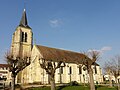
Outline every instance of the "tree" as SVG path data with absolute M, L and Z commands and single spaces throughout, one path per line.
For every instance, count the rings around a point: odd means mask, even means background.
M 43 59 L 39 59 L 39 63 L 42 69 L 44 69 L 50 77 L 51 90 L 56 90 L 55 85 L 55 73 L 56 69 L 60 68 L 62 65 L 62 63 L 64 68 L 65 64 L 65 63 L 61 61 L 55 62 L 51 60 L 49 61 L 42 58 Z
M 106 64 L 105 62 L 104 69 L 106 73 L 109 77 L 109 86 L 112 87 L 112 72 L 111 68 L 112 68 L 110 63 L 108 61 Z
M 116 83 L 118 87 L 118 90 L 120 90 L 119 81 L 117 78 L 118 78 L 119 75 L 120 77 L 120 56 L 119 55 L 115 56 L 114 58 L 112 58 L 111 62 L 110 66 L 111 64 L 111 70 L 115 78 Z
M 112 84 L 111 75 L 114 75 L 116 84 L 117 84 L 118 88 L 118 90 L 120 90 L 119 81 L 117 78 L 118 78 L 119 75 L 120 77 L 120 56 L 118 55 L 116 56 L 109 61 L 108 61 L 106 65 L 105 63 L 105 70 L 106 72 L 109 76 L 110 85 L 112 88 Z
M 12 86 L 11 84 L 12 88 L 11 86 L 12 90 L 15 90 L 15 81 L 17 74 L 21 71 L 26 67 L 29 65 L 30 65 L 30 60 L 31 58 L 27 56 L 21 57 L 19 55 L 17 56 L 12 55 L 14 54 L 9 53 L 8 52 L 5 56 L 7 63 L 9 67 L 9 71 L 11 72 L 12 82 Z
M 118 78 L 119 75 L 120 77 L 120 56 L 116 56 L 111 60 L 113 60 L 112 63 L 112 70 L 115 77 L 117 86 L 118 86 L 118 90 L 120 90 L 119 81 L 117 78 Z
M 92 51 L 88 54 L 87 55 L 84 59 L 82 63 L 83 63 L 84 66 L 85 64 L 85 69 L 87 70 L 89 75 L 90 81 L 89 86 L 90 84 L 90 90 L 95 90 L 95 86 L 94 82 L 93 73 L 92 64 L 93 66 L 98 59 L 99 57 L 99 52 L 96 51 Z M 88 57 L 89 57 L 89 58 L 88 59 Z

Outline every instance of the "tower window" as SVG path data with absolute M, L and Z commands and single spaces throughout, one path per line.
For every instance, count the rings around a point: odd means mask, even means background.
M 26 33 L 22 32 L 21 35 L 21 42 L 27 42 L 27 33 L 25 32 Z
M 27 33 L 25 33 L 25 42 L 27 42 Z
M 21 38 L 21 42 L 24 42 L 24 32 L 22 32 Z

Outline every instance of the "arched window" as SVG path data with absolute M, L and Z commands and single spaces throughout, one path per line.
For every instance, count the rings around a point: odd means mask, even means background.
M 96 65 L 94 66 L 95 74 L 97 74 L 97 70 Z
M 22 32 L 21 35 L 21 42 L 24 42 L 24 32 Z
M 21 42 L 27 42 L 27 33 L 25 32 L 21 32 Z
M 70 65 L 69 70 L 69 74 L 72 74 L 72 67 Z
M 79 67 L 79 74 L 82 74 L 82 67 Z
M 59 71 L 60 69 L 60 74 L 63 74 L 63 67 L 60 67 Z
M 25 33 L 25 42 L 27 42 L 27 33 Z

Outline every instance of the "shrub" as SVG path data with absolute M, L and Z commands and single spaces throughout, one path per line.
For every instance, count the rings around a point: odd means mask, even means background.
M 78 86 L 80 84 L 76 81 L 73 81 L 68 84 L 71 86 Z
M 34 82 L 31 84 L 36 85 L 42 85 L 42 83 L 40 82 Z

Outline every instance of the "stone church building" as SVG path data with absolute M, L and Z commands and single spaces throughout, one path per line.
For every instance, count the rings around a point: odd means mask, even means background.
M 26 12 L 26 10 L 24 9 L 21 20 L 14 33 L 13 34 L 12 38 L 11 51 L 15 56 L 19 55 L 22 57 L 26 55 L 32 56 L 31 57 L 31 64 L 27 67 L 21 72 L 18 74 L 17 79 L 17 83 L 25 84 L 28 83 L 35 83 L 48 84 L 49 82 L 49 76 L 46 72 L 46 71 L 41 68 L 39 62 L 40 60 L 38 59 L 43 59 L 50 60 L 55 62 L 62 61 L 66 63 L 65 67 L 62 67 L 56 70 L 55 77 L 55 82 L 58 83 L 68 83 L 71 81 L 76 81 L 80 83 L 88 83 L 89 81 L 89 77 L 88 72 L 83 70 L 83 67 L 79 67 L 78 63 L 79 64 L 82 64 L 82 60 L 81 58 L 85 56 L 84 54 L 76 52 L 65 50 L 63 50 L 55 48 L 48 47 L 40 45 L 33 45 L 33 34 L 32 29 L 28 24 Z M 100 66 L 96 63 L 92 66 L 94 74 L 94 81 L 99 83 L 103 81 L 103 78 Z

